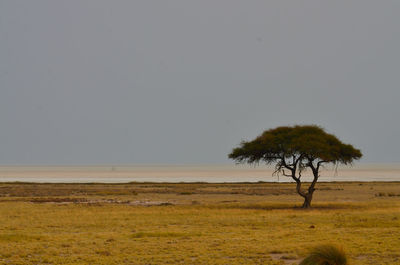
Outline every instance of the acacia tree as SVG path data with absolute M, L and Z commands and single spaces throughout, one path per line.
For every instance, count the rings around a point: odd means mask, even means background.
M 336 164 L 350 164 L 355 160 L 362 158 L 362 152 L 351 145 L 342 143 L 336 136 L 326 133 L 321 127 L 314 125 L 297 125 L 292 127 L 286 126 L 276 128 L 264 131 L 262 134 L 251 141 L 244 141 L 229 154 L 229 158 L 233 159 L 238 163 L 242 163 L 257 164 L 261 162 L 268 164 L 275 164 L 275 173 L 291 178 L 296 182 L 296 190 L 298 194 L 304 198 L 303 208 L 307 208 L 311 207 L 312 196 L 315 190 L 315 186 L 318 180 L 321 166 L 331 163 Z M 306 190 L 302 189 L 302 172 L 308 168 L 313 173 L 313 179 L 309 186 Z

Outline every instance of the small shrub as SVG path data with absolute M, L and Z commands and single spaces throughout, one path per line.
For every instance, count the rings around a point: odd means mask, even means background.
M 164 237 L 184 237 L 186 234 L 174 232 L 137 232 L 132 235 L 133 238 L 143 238 L 148 237 L 152 238 L 153 237 L 157 238 Z
M 168 202 L 164 202 L 157 205 L 160 206 L 171 206 L 175 204 Z
M 182 195 L 191 195 L 195 193 L 192 192 L 182 192 L 178 194 Z
M 96 251 L 96 254 L 104 256 L 110 256 L 111 254 L 109 251 L 105 250 L 99 250 L 101 251 Z
M 332 188 L 330 187 L 320 187 L 322 188 L 318 188 L 318 190 L 332 190 Z
M 342 249 L 333 245 L 320 245 L 311 250 L 309 254 L 300 264 L 301 265 L 346 265 L 348 264 L 346 255 Z
M 292 254 L 287 254 L 289 255 L 283 255 L 279 258 L 282 260 L 293 260 L 297 259 L 297 256 L 296 256 Z
M 270 251 L 270 254 L 280 254 L 285 253 L 281 250 L 274 250 Z

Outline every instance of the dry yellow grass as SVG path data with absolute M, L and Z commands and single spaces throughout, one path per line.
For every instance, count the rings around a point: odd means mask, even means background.
M 342 246 L 348 255 L 351 264 L 400 264 L 400 183 L 320 183 L 313 202 L 314 209 L 304 211 L 293 206 L 301 206 L 301 198 L 295 194 L 293 184 L 270 184 L 266 183 L 246 184 L 47 184 L 4 184 L 0 185 L 0 264 L 298 264 L 311 247 L 324 243 L 331 243 Z

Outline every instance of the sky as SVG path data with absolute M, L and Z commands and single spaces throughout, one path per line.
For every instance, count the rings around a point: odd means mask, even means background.
M 216 164 L 235 163 L 227 159 L 227 154 L 243 140 L 251 140 L 264 130 L 284 125 L 317 124 L 343 141 L 361 149 L 364 155 L 362 162 L 400 162 L 400 47 L 400 0 L 354 0 L 322 1 L 190 0 L 68 0 L 1 0 L 0 5 L 0 165 L 182 164 Z

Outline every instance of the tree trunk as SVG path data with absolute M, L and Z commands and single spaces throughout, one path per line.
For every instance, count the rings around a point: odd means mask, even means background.
M 304 198 L 304 202 L 302 206 L 302 208 L 310 208 L 311 206 L 312 194 L 307 194 Z
M 314 177 L 314 178 L 312 182 L 308 188 L 308 190 L 306 193 L 305 191 L 301 189 L 301 183 L 300 178 L 301 174 L 298 178 L 295 175 L 295 170 L 296 169 L 292 170 L 292 176 L 291 174 L 292 179 L 296 181 L 296 190 L 298 194 L 304 198 L 304 202 L 302 206 L 303 209 L 311 208 L 311 203 L 314 191 L 315 191 L 315 186 L 318 180 L 319 176 L 318 171 L 320 166 L 316 167 L 314 167 L 311 163 L 311 167 Z
M 319 163 L 316 168 L 311 162 L 310 165 L 310 166 L 312 170 L 314 178 L 311 184 L 308 189 L 308 191 L 307 193 L 303 195 L 304 199 L 304 204 L 303 202 L 302 208 L 306 209 L 307 208 L 311 208 L 311 203 L 314 191 L 315 191 L 315 186 L 318 180 L 319 176 L 318 171 L 319 173 Z
M 302 206 L 302 208 L 309 208 L 311 207 L 311 203 L 313 195 L 313 193 L 315 190 L 315 185 L 317 178 L 315 178 L 313 182 L 308 189 L 308 193 L 303 196 L 304 198 L 304 202 Z

